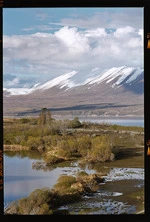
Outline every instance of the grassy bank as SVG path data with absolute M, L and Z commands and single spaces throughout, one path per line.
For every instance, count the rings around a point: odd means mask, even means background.
M 76 116 L 73 120 L 56 120 L 51 118 L 49 121 L 44 124 L 37 118 L 4 119 L 4 139 L 3 137 L 4 145 L 4 151 L 12 150 L 36 150 L 42 154 L 47 164 L 49 164 L 73 158 L 83 157 L 84 159 L 94 163 L 99 162 L 113 161 L 115 158 L 117 148 L 135 148 L 140 147 L 144 145 L 144 129 L 141 127 L 124 126 L 105 124 L 99 124 L 87 122 L 81 123 Z M 121 150 L 120 153 L 121 156 Z

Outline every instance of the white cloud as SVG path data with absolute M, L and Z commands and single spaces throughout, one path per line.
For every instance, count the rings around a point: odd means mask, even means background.
M 143 66 L 143 28 L 136 28 L 128 25 L 120 27 L 113 31 L 108 33 L 104 28 L 99 26 L 95 28 L 85 30 L 85 31 L 79 29 L 75 27 L 71 27 L 65 26 L 61 28 L 53 34 L 44 32 L 39 32 L 29 35 L 22 35 L 4 36 L 3 41 L 4 69 L 4 73 L 12 73 L 25 75 L 30 74 L 50 74 L 49 78 L 56 76 L 75 70 L 79 71 L 83 70 L 84 75 L 90 73 L 95 67 L 101 71 L 103 69 L 125 65 L 130 66 Z
M 84 34 L 79 32 L 77 28 L 69 28 L 66 26 L 62 28 L 59 31 L 54 34 L 56 37 L 60 42 L 60 44 L 64 46 L 64 49 L 66 49 L 66 54 L 68 51 L 69 56 L 73 56 L 74 57 L 78 55 L 81 55 L 85 53 L 89 52 L 90 48 L 90 46 L 88 40 Z
M 87 37 L 106 37 L 107 35 L 107 34 L 104 28 L 96 28 L 98 29 L 94 29 L 85 31 L 86 34 L 84 35 Z
M 129 26 L 125 27 L 119 28 L 115 31 L 114 36 L 117 38 L 123 38 L 130 37 L 131 34 L 131 36 L 135 33 L 135 29 L 132 27 Z
M 19 84 L 19 78 L 15 77 L 17 78 L 12 79 L 14 80 L 8 81 L 10 80 L 6 81 L 6 84 L 8 87 L 13 86 Z

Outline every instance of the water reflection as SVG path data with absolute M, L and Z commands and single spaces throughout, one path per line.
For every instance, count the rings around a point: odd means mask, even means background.
M 41 158 L 41 156 L 38 151 L 35 150 L 35 151 L 30 150 L 30 152 L 26 150 L 23 150 L 19 151 L 12 151 L 14 152 L 10 151 L 4 152 L 5 156 L 12 157 L 16 157 L 16 156 L 20 158 L 27 158 L 28 156 L 29 159 L 40 160 Z
M 25 153 L 19 152 L 13 153 L 15 152 L 6 152 L 4 156 L 4 207 L 8 204 L 23 197 L 27 197 L 30 193 L 39 188 L 40 189 L 46 187 L 50 189 L 57 183 L 58 178 L 62 175 L 76 175 L 79 171 L 83 171 L 83 170 L 89 174 L 97 171 L 93 169 L 92 165 L 80 164 L 76 161 L 72 162 L 66 162 L 58 164 L 50 169 L 43 170 L 41 169 L 37 170 L 32 167 L 32 164 L 38 160 L 42 160 L 41 156 L 36 154 L 30 153 L 30 151 L 26 151 L 27 156 L 25 156 Z M 105 179 L 106 179 L 105 183 L 101 184 L 99 190 L 94 194 L 90 195 L 88 194 L 84 196 L 82 201 L 64 206 L 70 213 L 79 214 L 85 213 L 88 214 L 118 214 L 126 212 L 127 214 L 136 212 L 136 208 L 132 202 L 126 203 L 126 196 L 132 195 L 133 191 L 137 192 L 141 192 L 144 188 L 144 168 L 135 168 L 123 167 L 123 161 L 122 163 L 122 167 L 111 167 L 107 164 L 103 164 L 98 167 L 98 171 L 106 174 Z M 34 154 L 37 157 L 34 160 Z
M 31 155 L 28 150 L 28 156 L 24 157 L 23 157 L 21 152 L 16 152 L 15 151 L 12 156 L 11 153 L 13 152 L 5 152 L 4 159 L 4 192 L 4 201 L 5 203 L 9 203 L 18 199 L 18 197 L 21 198 L 27 196 L 33 191 L 36 189 L 40 188 L 47 187 L 51 189 L 56 183 L 61 174 L 68 175 L 74 175 L 78 172 L 80 168 L 77 164 L 72 164 L 71 166 L 70 162 L 59 164 L 52 169 L 52 168 L 44 170 L 37 170 L 33 168 L 32 169 L 32 164 L 38 159 L 42 161 L 41 155 L 37 156 L 37 152 L 36 155 L 37 159 L 33 159 L 32 160 Z M 84 170 L 88 173 L 92 173 L 96 171 L 90 170 L 87 168 Z

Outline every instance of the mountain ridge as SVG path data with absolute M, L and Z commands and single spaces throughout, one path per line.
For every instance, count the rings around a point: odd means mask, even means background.
M 64 113 L 82 114 L 80 113 L 87 114 L 92 113 L 98 115 L 102 115 L 106 113 L 110 115 L 144 115 L 144 70 L 139 67 L 130 67 L 123 66 L 119 67 L 114 67 L 103 72 L 99 75 L 87 80 L 87 79 L 77 84 L 73 83 L 72 77 L 76 76 L 79 73 L 77 71 L 73 71 L 62 75 L 44 83 L 40 83 L 35 85 L 29 89 L 22 89 L 21 95 L 16 89 L 4 89 L 3 99 L 4 103 L 4 115 L 12 114 L 21 115 L 21 113 L 25 113 L 32 112 L 33 114 L 40 110 L 40 108 L 45 107 L 60 113 Z
M 72 77 L 78 73 L 78 71 L 73 70 L 73 71 L 59 76 L 51 80 L 44 83 L 38 83 L 29 88 L 9 88 L 11 89 L 4 88 L 4 91 L 6 91 L 12 95 L 16 95 L 29 94 L 35 91 L 40 90 L 45 90 L 51 88 L 55 86 L 62 88 L 72 88 L 78 86 L 91 85 L 95 83 L 95 84 L 99 84 L 104 81 L 106 81 L 106 83 L 112 82 L 113 80 L 114 79 L 118 77 L 118 78 L 116 82 L 112 85 L 112 87 L 116 87 L 121 85 L 122 82 L 127 78 L 126 83 L 130 83 L 129 84 L 135 80 L 143 71 L 144 70 L 139 67 L 135 68 L 136 67 L 130 67 L 123 66 L 119 67 L 114 67 L 103 72 L 97 76 L 92 78 L 88 81 L 89 80 L 86 80 L 83 82 L 76 84 L 71 80 L 70 81 L 71 77 Z M 122 77 L 119 78 L 119 75 L 120 76 Z M 19 92 L 20 89 L 20 94 Z

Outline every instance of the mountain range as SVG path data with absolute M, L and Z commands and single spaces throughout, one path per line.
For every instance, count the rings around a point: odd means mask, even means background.
M 43 107 L 50 109 L 52 113 L 64 115 L 68 114 L 75 115 L 93 115 L 100 116 L 98 115 L 111 116 L 144 116 L 144 70 L 139 67 L 130 67 L 122 66 L 120 67 L 113 67 L 104 71 L 103 72 L 89 78 L 82 78 L 80 82 L 79 72 L 74 70 L 71 72 L 64 74 L 45 82 L 39 82 L 29 88 L 3 88 L 3 108 L 4 116 L 15 115 L 37 115 Z

